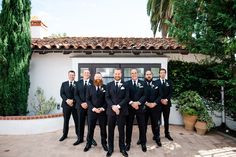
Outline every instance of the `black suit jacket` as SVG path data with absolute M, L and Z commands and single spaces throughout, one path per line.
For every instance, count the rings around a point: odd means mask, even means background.
M 88 87 L 86 96 L 86 100 L 88 104 L 88 114 L 97 114 L 91 110 L 94 108 L 95 106 L 95 108 L 99 108 L 101 107 L 105 109 L 105 111 L 107 106 L 106 103 L 105 98 L 106 86 L 104 85 L 102 85 L 100 89 L 97 92 L 96 87 L 97 86 L 92 85 Z M 101 114 L 105 114 L 104 110 Z
M 160 88 L 162 93 L 161 99 L 168 99 L 168 105 L 171 106 L 172 89 L 172 81 L 170 80 L 165 79 L 165 83 L 164 85 L 162 84 L 160 79 L 158 79 L 157 81 L 158 85 L 162 88 Z
M 79 81 L 78 81 L 75 88 L 74 92 L 74 96 L 76 101 L 76 109 L 80 109 L 82 108 L 81 105 L 82 103 L 86 102 L 86 93 L 84 84 L 83 79 Z M 89 81 L 86 89 L 87 91 L 88 87 L 92 85 L 92 80 L 89 79 Z
M 73 85 L 71 90 L 69 86 L 69 81 L 66 81 L 62 83 L 60 90 L 60 95 L 62 99 L 62 102 L 61 107 L 69 106 L 70 107 L 66 102 L 67 99 L 72 99 L 74 100 L 74 104 L 73 107 L 75 107 L 75 102 L 74 93 L 74 89 L 77 82 L 75 80 Z
M 145 87 L 146 93 L 145 91 L 146 95 L 146 101 L 150 103 L 154 103 L 155 101 L 155 103 L 160 105 L 160 101 L 162 96 L 162 92 L 160 88 L 160 86 L 159 86 L 157 81 L 152 81 L 149 85 L 145 80 L 146 89 Z
M 129 90 L 129 102 L 132 101 L 138 101 L 142 104 L 140 105 L 138 110 L 135 110 L 129 103 L 129 110 L 133 110 L 137 112 L 144 112 L 145 110 L 146 95 L 145 91 L 146 93 L 144 81 L 139 80 L 138 79 L 136 88 L 134 87 L 133 82 L 134 81 L 130 80 L 126 82 L 128 90 Z
M 127 87 L 123 81 L 121 81 L 121 85 L 119 87 L 117 92 L 116 93 L 115 82 L 113 81 L 107 84 L 107 91 L 105 95 L 106 100 L 107 104 L 107 109 L 106 113 L 109 115 L 111 115 L 115 116 L 116 114 L 112 109 L 112 105 L 117 105 L 119 104 L 121 108 L 120 109 L 120 115 L 128 115 L 128 109 L 129 93 L 129 89 L 128 91 Z

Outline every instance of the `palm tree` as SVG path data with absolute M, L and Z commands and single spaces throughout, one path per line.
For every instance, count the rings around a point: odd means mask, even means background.
M 164 22 L 167 20 L 171 21 L 173 14 L 173 1 L 171 0 L 148 0 L 147 7 L 147 12 L 148 16 L 150 16 L 151 29 L 153 32 L 154 37 L 155 37 L 157 29 L 159 30 L 157 31 L 161 31 L 162 35 L 163 38 L 167 37 L 168 31 L 168 25 Z

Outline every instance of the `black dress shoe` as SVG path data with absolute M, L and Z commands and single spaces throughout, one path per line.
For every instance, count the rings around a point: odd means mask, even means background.
M 154 135 L 152 139 L 155 141 L 157 139 Z
M 87 143 L 84 149 L 84 152 L 86 152 L 91 148 L 91 144 L 89 144 Z
M 104 151 L 108 151 L 108 148 L 106 144 L 102 144 L 102 148 L 103 146 Z
M 128 157 L 128 153 L 124 150 L 119 151 L 121 152 L 124 157 Z
M 162 145 L 160 139 L 161 138 L 157 138 L 156 141 L 157 144 L 160 148 Z
M 73 145 L 75 146 L 80 144 L 83 143 L 83 140 L 78 139 Z
M 68 136 L 64 135 L 58 140 L 61 141 L 62 141 L 66 139 L 67 137 Z
M 137 142 L 137 145 L 140 145 L 141 143 L 141 141 L 139 139 Z
M 146 152 L 147 150 L 147 148 L 145 144 L 142 144 L 141 147 L 143 152 Z
M 130 144 L 127 144 L 125 148 L 126 151 L 129 151 L 130 149 Z
M 92 145 L 95 146 L 97 146 L 97 142 L 93 139 L 92 141 Z
M 114 151 L 111 151 L 109 150 L 106 155 L 106 157 L 111 157 L 111 156 L 113 152 Z
M 165 136 L 168 140 L 173 141 L 173 138 L 169 135 L 165 135 Z

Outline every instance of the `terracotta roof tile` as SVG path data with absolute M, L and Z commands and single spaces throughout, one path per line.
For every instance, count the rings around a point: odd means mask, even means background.
M 123 50 L 127 49 L 128 50 L 132 49 L 141 50 L 185 50 L 185 47 L 177 43 L 174 39 L 170 38 L 121 38 L 101 37 L 64 37 L 60 38 L 53 38 L 33 39 L 32 42 L 32 46 L 31 44 L 32 49 L 59 49 L 57 50 L 64 49 L 89 49 L 96 50 L 94 49 L 107 50 Z

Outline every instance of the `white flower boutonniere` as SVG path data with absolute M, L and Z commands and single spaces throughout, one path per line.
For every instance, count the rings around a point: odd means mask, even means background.
M 91 83 L 86 84 L 89 86 L 91 86 Z
M 73 82 L 72 87 L 76 87 L 76 84 L 74 83 Z
M 169 84 L 170 83 L 166 82 L 166 86 L 169 86 Z
M 152 81 L 150 84 L 151 88 L 154 88 L 156 86 L 152 84 Z
M 105 92 L 106 92 L 104 88 L 102 87 L 100 90 L 100 91 Z
M 119 82 L 118 85 L 118 87 L 120 87 L 124 84 L 120 82 Z
M 140 83 L 137 84 L 138 88 L 143 88 L 142 84 Z

